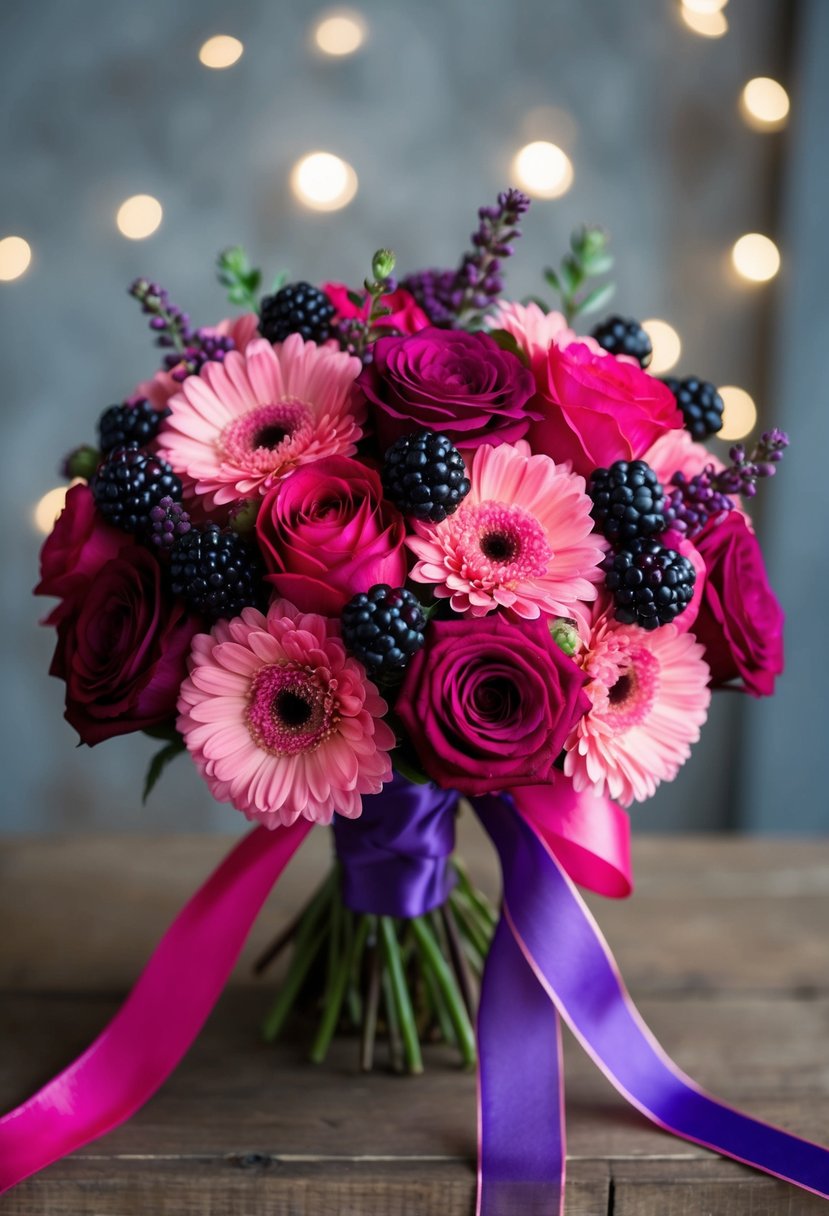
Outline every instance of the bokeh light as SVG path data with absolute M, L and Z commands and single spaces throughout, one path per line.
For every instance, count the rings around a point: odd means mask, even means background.
M 12 281 L 22 276 L 30 265 L 32 254 L 30 245 L 23 237 L 11 235 L 0 240 L 0 281 Z
M 233 36 L 225 35 L 217 35 L 210 38 L 203 43 L 199 51 L 199 60 L 206 67 L 219 70 L 228 68 L 237 62 L 243 54 L 244 47 L 241 41 Z
M 757 408 L 752 398 L 748 392 L 737 386 L 725 385 L 717 389 L 723 400 L 724 407 L 722 427 L 717 436 L 724 440 L 735 440 L 743 438 L 753 430 L 757 421 Z
M 695 33 L 703 37 L 712 38 L 718 38 L 723 36 L 728 32 L 729 26 L 728 21 L 723 12 L 719 11 L 701 11 L 683 3 L 680 11 L 681 17 L 686 26 Z
M 774 242 L 768 237 L 759 233 L 749 233 L 740 237 L 735 243 L 731 252 L 732 262 L 738 274 L 744 279 L 755 282 L 766 282 L 776 275 L 780 266 L 780 253 Z
M 778 129 L 784 125 L 790 109 L 790 103 L 788 93 L 778 81 L 768 77 L 757 77 L 748 81 L 741 92 L 740 107 L 746 123 L 758 130 L 771 130 Z
M 305 206 L 313 210 L 332 211 L 346 206 L 357 194 L 358 182 L 356 172 L 350 164 L 334 154 L 317 150 L 302 157 L 293 167 L 290 179 L 291 188 L 297 199 Z
M 518 151 L 513 162 L 513 172 L 518 183 L 527 193 L 536 197 L 548 199 L 560 197 L 572 186 L 574 174 L 573 165 L 566 153 L 556 144 L 543 140 L 537 140 L 527 144 Z
M 341 57 L 352 54 L 360 48 L 365 40 L 367 31 L 366 24 L 361 14 L 352 10 L 342 9 L 325 14 L 314 27 L 313 40 L 318 50 L 327 55 Z
M 643 320 L 642 325 L 651 340 L 653 351 L 653 355 L 648 370 L 652 375 L 660 375 L 668 371 L 675 366 L 679 359 L 681 352 L 681 342 L 677 331 L 669 324 L 663 320 L 655 318 Z
M 66 498 L 70 485 L 61 485 L 45 493 L 38 501 L 32 511 L 33 522 L 38 531 L 45 535 L 50 533 L 58 516 L 64 508 Z M 77 479 L 70 484 L 77 484 Z
M 728 0 L 681 0 L 682 5 L 688 10 L 697 14 L 708 15 L 719 13 L 726 7 Z
M 151 235 L 158 229 L 163 217 L 163 210 L 159 201 L 151 195 L 139 194 L 126 199 L 119 208 L 116 217 L 116 224 L 122 235 L 133 240 L 143 239 Z

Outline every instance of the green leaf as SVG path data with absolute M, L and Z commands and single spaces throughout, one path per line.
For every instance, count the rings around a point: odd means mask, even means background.
M 489 330 L 489 334 L 501 349 L 509 352 L 517 356 L 525 365 L 529 366 L 529 356 L 519 345 L 515 337 L 507 331 L 502 329 Z
M 365 296 L 355 291 L 349 290 L 347 293 L 347 297 L 350 303 L 355 307 L 361 309 L 364 305 L 366 301 Z
M 145 779 L 142 798 L 142 802 L 145 803 L 164 770 L 171 761 L 185 750 L 185 745 L 181 737 L 167 744 L 157 752 L 150 762 Z
M 610 283 L 593 289 L 575 304 L 575 314 L 586 314 L 600 311 L 611 299 L 615 291 L 615 284 Z
M 551 268 L 546 268 L 544 272 L 544 278 L 551 288 L 557 292 L 561 293 L 562 289 L 560 281 L 555 271 Z
M 564 285 L 564 293 L 571 295 L 580 287 L 585 277 L 582 267 L 572 255 L 568 253 L 562 261 L 560 271 L 560 276 L 561 280 Z
M 415 784 L 429 784 L 429 778 L 412 765 L 400 755 L 399 750 L 392 754 L 393 767 L 404 777 Z
M 613 255 L 608 253 L 587 256 L 582 259 L 582 264 L 588 276 L 595 277 L 608 273 L 613 267 L 615 263 L 615 259 Z
M 170 721 L 157 726 L 147 727 L 141 732 L 150 738 L 167 742 L 179 741 L 181 737 L 176 729 L 174 719 Z
M 288 276 L 288 271 L 281 271 L 276 275 L 272 281 L 270 289 L 270 294 L 276 294 L 286 283 Z

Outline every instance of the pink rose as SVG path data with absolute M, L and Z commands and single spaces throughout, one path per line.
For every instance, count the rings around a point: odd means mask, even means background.
M 773 694 L 776 676 L 782 673 L 784 665 L 783 638 L 784 614 L 769 585 L 759 542 L 741 514 L 734 510 L 722 522 L 710 526 L 694 541 L 706 566 L 704 590 L 694 632 L 705 647 L 705 657 L 711 669 L 713 686 L 718 686 L 740 678 L 743 690 L 759 697 Z
M 553 643 L 546 619 L 523 620 L 517 625 L 498 613 L 484 617 L 434 621 L 428 628 L 425 647 L 410 661 L 395 710 L 413 743 L 424 771 L 438 784 L 473 796 L 551 780 L 555 763 L 569 732 L 590 706 L 583 688 L 587 676 Z
M 374 328 L 392 331 L 397 334 L 409 335 L 427 327 L 432 323 L 408 291 L 399 288 L 381 297 L 381 305 L 390 310 L 389 314 L 378 319 Z M 358 307 L 349 297 L 351 290 L 345 284 L 335 283 L 324 283 L 322 289 L 336 309 L 336 320 L 362 319 L 367 322 L 369 316 L 370 302 L 365 292 L 360 293 L 363 303 Z
M 91 746 L 109 738 L 164 724 L 174 716 L 181 683 L 186 675 L 186 660 L 193 635 L 202 627 L 198 618 L 188 613 L 183 603 L 167 596 L 160 562 L 142 546 L 130 545 L 99 569 L 95 576 L 86 580 L 84 594 L 73 597 L 58 623 L 57 644 L 50 673 L 66 681 L 66 719 L 79 733 L 81 741 Z
M 86 484 L 77 484 L 68 490 L 63 510 L 42 547 L 40 558 L 41 579 L 35 589 L 35 595 L 57 596 L 68 602 L 76 592 L 85 590 L 90 580 L 131 541 L 128 535 L 106 524 L 96 509 L 91 491 Z M 43 623 L 52 625 L 57 623 L 68 607 L 62 604 L 54 608 Z
M 546 453 L 557 462 L 571 460 L 575 471 L 586 477 L 597 467 L 608 467 L 618 459 L 640 459 L 663 432 L 683 427 L 683 417 L 669 388 L 633 363 L 607 355 L 598 355 L 580 341 L 562 348 L 555 343 L 550 345 L 544 358 L 533 362 L 538 392 L 532 403 L 541 413 L 540 420 L 533 423 L 528 435 L 533 451 Z
M 355 460 L 342 456 L 331 456 L 303 466 L 275 486 L 264 498 L 256 521 L 257 539 L 270 573 L 266 580 L 302 611 L 337 617 L 351 596 L 380 583 L 401 586 L 406 579 L 407 563 L 404 546 L 405 524 L 399 512 L 384 499 L 379 474 Z

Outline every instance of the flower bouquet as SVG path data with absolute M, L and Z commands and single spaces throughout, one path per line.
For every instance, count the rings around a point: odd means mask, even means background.
M 479 212 L 479 226 L 456 270 L 422 270 L 395 281 L 395 256 L 379 249 L 362 288 L 278 281 L 263 297 L 260 276 L 237 247 L 219 257 L 219 275 L 244 315 L 196 330 L 158 285 L 140 279 L 131 288 L 165 354 L 162 368 L 99 418 L 97 443 L 69 454 L 67 503 L 44 547 L 38 593 L 59 598 L 47 621 L 58 633 L 52 672 L 66 682 L 66 718 L 87 745 L 139 730 L 161 741 L 145 782 L 148 794 L 168 762 L 186 750 L 214 796 L 258 824 L 193 898 L 164 938 L 120 1013 L 85 1055 L 0 1125 L 0 1185 L 9 1185 L 129 1116 L 176 1065 L 215 1001 L 265 896 L 313 824 L 333 824 L 333 870 L 258 964 L 261 969 L 288 946 L 291 957 L 264 1030 L 273 1039 L 296 1008 L 315 1017 L 311 1059 L 320 1062 L 338 1030 L 357 1032 L 361 1067 L 371 1068 L 381 1034 L 395 1070 L 420 1072 L 423 1041 L 445 1038 L 479 1074 L 481 1212 L 558 1210 L 564 1161 L 558 1046 L 559 1014 L 626 1097 L 661 1127 L 827 1194 L 827 1152 L 737 1113 L 703 1093 L 666 1058 L 637 1013 L 574 883 L 615 898 L 632 890 L 626 807 L 675 777 L 699 735 L 714 687 L 769 695 L 782 668 L 782 613 L 768 585 L 758 542 L 743 504 L 776 469 L 788 439 L 775 429 L 722 462 L 701 444 L 721 427 L 723 406 L 714 386 L 697 378 L 659 380 L 648 373 L 651 343 L 639 323 L 613 315 L 586 334 L 572 328 L 609 299 L 612 261 L 605 232 L 584 227 L 546 283 L 560 303 L 507 300 L 501 274 L 530 201 L 513 189 Z M 452 854 L 461 799 L 489 833 L 501 861 L 505 894 L 499 916 Z

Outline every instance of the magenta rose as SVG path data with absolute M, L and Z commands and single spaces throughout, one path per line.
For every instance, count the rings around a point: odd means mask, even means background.
M 585 674 L 553 642 L 545 619 L 523 620 L 519 625 L 496 613 L 482 618 L 432 622 L 428 630 L 426 644 L 409 665 L 395 709 L 415 748 L 426 774 L 440 786 L 475 795 L 549 781 L 568 733 L 590 706 L 583 689 Z
M 402 287 L 381 297 L 380 305 L 390 311 L 377 319 L 374 328 L 404 335 L 410 335 L 428 327 L 431 323 L 412 295 Z M 335 320 L 346 320 L 357 319 L 368 322 L 372 302 L 365 291 L 359 293 L 362 302 L 359 306 L 351 300 L 352 291 L 343 283 L 324 283 L 322 289 L 335 307 Z
M 720 523 L 709 527 L 696 539 L 695 544 L 706 566 L 706 576 L 700 608 L 693 631 L 705 648 L 705 657 L 711 669 L 713 685 L 718 686 L 740 678 L 743 690 L 757 697 L 772 695 L 776 678 L 784 668 L 783 635 L 784 616 L 781 606 L 770 588 L 759 543 L 740 512 L 734 510 Z
M 86 484 L 77 484 L 68 490 L 64 508 L 41 549 L 40 562 L 41 579 L 35 589 L 35 594 L 60 597 L 65 603 L 56 607 L 45 620 L 48 625 L 57 623 L 75 592 L 86 589 L 88 580 L 96 575 L 103 565 L 115 557 L 123 547 L 131 543 L 129 536 L 105 523 L 95 507 L 92 493 Z
M 517 356 L 500 348 L 490 334 L 428 328 L 408 337 L 381 337 L 373 346 L 373 362 L 361 374 L 359 383 L 369 401 L 373 423 L 381 446 L 385 449 L 401 436 L 423 428 L 445 433 L 460 450 L 471 450 L 485 443 L 496 445 L 524 437 L 532 417 L 527 408 L 535 388 L 532 375 Z
M 160 725 L 174 716 L 180 685 L 186 674 L 186 659 L 193 635 L 201 628 L 199 620 L 188 613 L 183 604 L 165 594 L 161 565 L 147 549 L 132 544 L 102 566 L 94 577 L 87 580 L 84 593 L 74 597 L 59 622 L 57 645 L 50 672 L 66 681 L 65 719 L 77 730 L 82 742 L 91 746 L 112 737 Z
M 379 474 L 355 460 L 342 456 L 332 456 L 301 467 L 274 487 L 263 500 L 257 519 L 257 537 L 269 574 L 266 580 L 302 611 L 338 617 L 348 599 L 380 582 L 400 587 L 407 575 L 407 561 L 404 547 L 405 525 L 401 514 L 384 499 Z
M 683 427 L 682 415 L 670 390 L 658 380 L 644 372 L 636 364 L 596 353 L 579 341 L 562 348 L 554 343 L 533 363 L 538 392 L 532 404 L 539 410 L 540 418 L 532 424 L 528 438 L 534 451 L 547 454 L 557 462 L 572 461 L 574 471 L 586 477 L 596 468 L 610 466 L 614 461 L 639 459 L 664 432 Z

